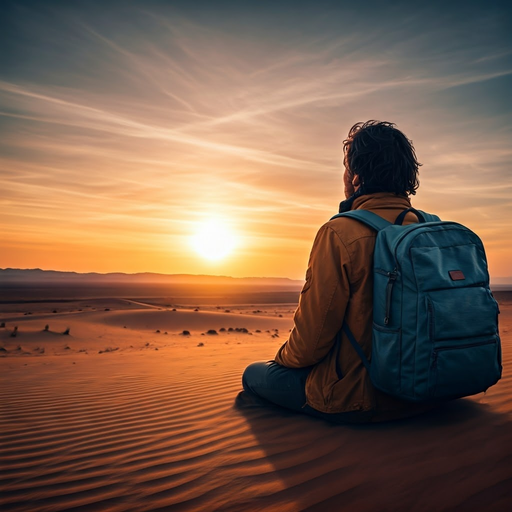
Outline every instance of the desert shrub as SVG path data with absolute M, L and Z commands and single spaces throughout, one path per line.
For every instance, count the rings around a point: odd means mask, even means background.
M 69 335 L 70 333 L 70 329 L 69 327 L 61 334 L 65 335 Z
M 197 346 L 200 347 L 204 346 L 204 344 L 205 343 L 201 342 L 200 343 L 199 342 Z
M 47 323 L 44 328 L 44 331 L 48 332 L 49 330 L 49 326 Z
M 108 347 L 104 350 L 101 350 L 98 352 L 99 354 L 113 352 L 119 350 L 119 347 L 111 348 L 112 347 Z
M 212 329 L 208 330 L 206 334 L 211 335 L 216 335 L 218 334 L 216 330 Z
M 190 331 L 186 330 L 183 330 L 181 334 L 185 336 L 189 336 L 190 335 Z

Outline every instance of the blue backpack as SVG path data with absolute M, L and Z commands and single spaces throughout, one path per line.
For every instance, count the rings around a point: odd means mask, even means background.
M 484 392 L 501 378 L 501 346 L 498 328 L 498 305 L 490 290 L 487 263 L 483 244 L 477 235 L 464 226 L 454 222 L 443 222 L 436 216 L 409 208 L 400 214 L 393 225 L 371 211 L 355 210 L 335 215 L 333 219 L 341 216 L 353 218 L 377 230 L 374 259 L 373 336 L 370 363 L 352 334 L 348 325 L 344 323 L 342 329 L 362 360 L 375 387 L 386 393 L 402 399 L 418 402 L 452 399 Z M 419 223 L 402 226 L 407 211 L 413 211 L 419 219 Z

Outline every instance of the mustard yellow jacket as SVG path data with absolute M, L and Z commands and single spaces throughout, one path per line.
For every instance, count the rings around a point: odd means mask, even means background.
M 301 292 L 298 308 L 295 313 L 294 326 L 288 339 L 279 350 L 274 360 L 281 365 L 292 368 L 313 367 L 306 381 L 307 404 L 317 410 L 328 413 L 337 413 L 355 411 L 374 411 L 373 420 L 405 416 L 416 411 L 418 407 L 391 397 L 375 389 L 361 360 L 344 334 L 338 351 L 335 337 L 345 320 L 368 358 L 371 359 L 373 284 L 373 257 L 376 235 L 376 231 L 353 219 L 341 217 L 328 222 L 320 228 L 314 242 L 306 274 L 306 282 Z M 391 193 L 378 193 L 357 197 L 351 208 L 369 210 L 392 222 L 405 209 L 411 206 L 409 198 Z M 404 223 L 417 222 L 417 217 L 412 213 L 408 213 Z M 338 378 L 336 367 L 337 357 L 342 378 Z

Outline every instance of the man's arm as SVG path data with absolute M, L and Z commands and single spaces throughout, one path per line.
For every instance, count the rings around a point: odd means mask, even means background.
M 295 313 L 294 319 L 295 325 L 287 341 L 279 350 L 275 358 L 276 362 L 286 367 L 295 368 L 307 367 L 315 364 L 322 360 L 332 348 L 336 334 L 341 327 L 350 295 L 349 275 L 350 263 L 349 255 L 344 245 L 337 234 L 328 225 L 324 225 L 319 231 L 314 242 L 306 275 L 306 282 L 300 296 L 298 308 Z

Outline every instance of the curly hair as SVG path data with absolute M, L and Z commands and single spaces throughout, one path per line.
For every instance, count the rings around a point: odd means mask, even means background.
M 343 140 L 344 164 L 349 172 L 359 176 L 364 193 L 389 192 L 402 195 L 415 194 L 419 185 L 418 171 L 421 164 L 417 160 L 413 143 L 400 131 L 396 128 L 394 123 L 369 120 L 370 121 L 357 123 L 350 129 L 347 139 Z

